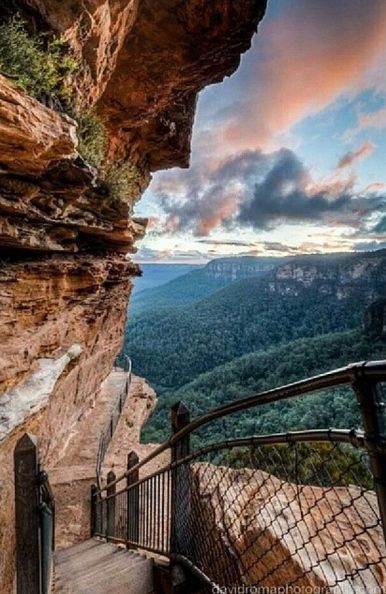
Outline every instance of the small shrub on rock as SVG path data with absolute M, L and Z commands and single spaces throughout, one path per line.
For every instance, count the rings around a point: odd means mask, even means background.
M 101 168 L 105 159 L 107 142 L 107 133 L 105 125 L 94 110 L 90 109 L 88 110 L 79 110 L 74 116 L 78 124 L 77 133 L 79 142 L 78 151 L 89 164 L 98 169 Z
M 61 38 L 50 39 L 41 34 L 31 35 L 28 31 L 26 22 L 18 14 L 0 25 L 0 69 L 1 73 L 11 78 L 20 85 L 32 96 L 39 99 L 49 96 L 55 96 L 65 101 L 69 100 L 70 93 L 68 83 L 70 76 L 78 69 L 78 63 L 70 54 L 66 42 Z
M 140 192 L 142 179 L 138 167 L 129 161 L 122 164 L 117 164 L 107 163 L 103 174 L 103 178 L 106 185 L 109 196 L 112 200 L 117 200 L 133 204 L 136 200 Z

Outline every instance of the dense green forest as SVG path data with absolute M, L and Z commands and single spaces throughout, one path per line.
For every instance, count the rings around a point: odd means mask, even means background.
M 125 351 L 133 357 L 135 372 L 146 378 L 161 392 L 179 387 L 194 379 L 199 375 L 244 354 L 266 349 L 302 337 L 309 337 L 357 327 L 361 322 L 366 301 L 361 293 L 354 294 L 343 300 L 334 295 L 322 295 L 315 289 L 304 289 L 297 295 L 285 295 L 270 292 L 268 284 L 263 279 L 251 278 L 234 283 L 195 304 L 153 310 L 132 319 L 125 340 Z
M 130 305 L 131 314 L 135 317 L 153 310 L 159 310 L 159 308 L 183 305 L 193 303 L 204 298 L 229 284 L 228 280 L 214 278 L 206 274 L 203 268 L 190 271 L 160 286 L 146 289 L 134 295 Z
M 333 333 L 312 338 L 303 338 L 284 345 L 261 352 L 245 355 L 200 376 L 180 389 L 163 393 L 160 397 L 158 405 L 143 433 L 143 438 L 147 441 L 159 441 L 165 439 L 169 433 L 169 416 L 170 406 L 181 399 L 190 407 L 193 417 L 223 404 L 278 386 L 324 372 L 351 362 L 369 359 L 386 358 L 386 342 L 381 339 L 367 336 L 359 329 L 347 332 Z M 342 428 L 358 427 L 360 423 L 355 397 L 350 389 L 339 388 L 325 392 L 297 398 L 290 402 L 281 402 L 223 419 L 212 424 L 210 432 L 211 440 L 265 433 L 302 429 L 337 427 Z
M 244 278 L 261 277 L 270 269 L 287 261 L 289 258 L 249 257 L 241 257 L 239 258 L 222 258 L 209 262 L 205 267 L 182 265 L 169 265 L 151 264 L 143 265 L 143 276 L 135 282 L 136 289 L 130 304 L 130 314 L 135 317 L 150 311 L 165 307 L 190 304 L 200 301 L 218 290 Z M 161 278 L 165 279 L 163 283 L 158 282 Z M 177 270 L 181 271 L 178 276 Z
M 162 285 L 136 294 L 130 306 L 131 315 L 125 338 L 124 350 L 132 358 L 134 372 L 146 378 L 156 389 L 159 401 L 157 408 L 144 430 L 143 438 L 148 441 L 161 441 L 169 434 L 169 409 L 177 400 L 185 400 L 194 417 L 227 402 L 364 359 L 386 358 L 386 342 L 382 337 L 386 304 L 380 298 L 386 291 L 386 251 L 361 254 L 345 254 L 288 258 L 276 264 L 266 260 L 225 259 L 211 262 L 204 268 L 193 270 Z M 343 428 L 359 426 L 360 420 L 355 400 L 349 389 L 336 389 L 240 414 L 213 424 L 209 433 L 212 439 L 309 428 L 325 428 L 331 426 Z M 204 432 L 196 438 L 203 440 Z

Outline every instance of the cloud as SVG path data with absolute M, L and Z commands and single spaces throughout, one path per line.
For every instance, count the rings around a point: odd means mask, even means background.
M 169 262 L 172 263 L 205 263 L 208 255 L 198 250 L 181 250 L 175 247 L 174 249 L 156 249 L 145 246 L 141 246 L 141 247 L 136 255 L 135 260 L 139 263 L 155 263 L 160 262 L 165 263 Z
M 376 147 L 372 142 L 366 140 L 359 148 L 354 151 L 350 151 L 343 156 L 340 160 L 337 166 L 337 170 L 352 166 L 355 162 L 372 154 Z
M 208 119 L 212 123 L 217 119 L 217 126 L 214 133 L 218 150 L 267 147 L 274 136 L 309 115 L 317 112 L 326 107 L 344 93 L 356 93 L 377 83 L 377 77 L 368 75 L 374 63 L 384 57 L 386 50 L 386 3 L 382 0 L 371 0 L 371 8 L 368 2 L 359 0 L 294 0 L 283 4 L 279 14 L 263 20 L 252 51 L 244 60 L 242 68 L 228 87 L 229 101 L 212 91 L 209 96 L 213 101 L 204 102 Z M 208 137 L 205 129 L 202 136 L 196 139 L 202 145 Z M 213 109 L 213 104 L 219 104 L 217 116 Z
M 348 251 L 352 249 L 352 242 L 325 242 L 321 243 L 311 242 L 303 242 L 298 245 L 293 245 L 281 242 L 271 242 L 267 241 L 262 243 L 263 252 L 276 252 L 282 255 L 296 255 L 311 254 L 331 252 L 336 252 L 344 250 Z
M 376 224 L 371 230 L 371 233 L 380 234 L 385 234 L 386 232 L 386 216 L 383 216 Z
M 374 128 L 379 129 L 386 127 L 386 106 L 376 111 L 368 113 L 359 113 L 358 120 L 359 128 L 362 129 Z
M 369 184 L 368 184 L 365 189 L 364 192 L 377 192 L 385 189 L 386 187 L 386 183 L 384 182 L 373 182 Z
M 166 217 L 163 230 L 169 232 L 190 231 L 197 237 L 206 237 L 216 228 L 231 229 L 242 227 L 259 230 L 270 230 L 284 223 L 322 223 L 333 226 L 342 225 L 359 227 L 372 216 L 385 210 L 385 197 L 377 194 L 357 195 L 354 190 L 355 177 L 351 176 L 346 179 L 333 178 L 316 183 L 307 169 L 292 150 L 285 149 L 266 154 L 260 150 L 242 152 L 213 164 L 197 163 L 189 170 L 177 173 L 167 172 L 158 177 L 154 190 Z
M 256 243 L 247 241 L 237 240 L 226 240 L 204 239 L 197 239 L 196 241 L 201 244 L 212 245 L 218 247 L 224 246 L 235 247 L 248 247 L 258 249 Z
M 386 128 L 386 107 L 382 107 L 375 111 L 368 112 L 360 111 L 357 114 L 357 121 L 354 127 L 350 128 L 341 136 L 344 141 L 350 141 L 354 138 L 360 133 L 366 130 L 372 129 L 381 130 Z
M 386 241 L 371 241 L 369 242 L 362 242 L 358 243 L 354 246 L 355 251 L 373 251 L 381 249 L 386 249 Z
M 306 221 L 313 222 L 322 220 L 329 214 L 341 213 L 348 209 L 351 197 L 345 192 L 332 199 L 325 191 L 313 191 L 308 189 L 311 184 L 310 174 L 293 152 L 282 148 L 277 154 L 276 161 L 261 182 L 255 184 L 253 192 L 241 205 L 237 217 L 237 221 L 242 224 L 251 226 L 257 229 L 270 229 L 278 222 L 299 222 Z

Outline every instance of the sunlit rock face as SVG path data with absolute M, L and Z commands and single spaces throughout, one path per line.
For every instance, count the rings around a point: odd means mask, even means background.
M 103 190 L 103 185 L 98 182 L 97 172 L 83 161 L 77 153 L 76 122 L 67 116 L 52 111 L 0 76 L 0 199 L 0 250 L 14 248 L 42 252 L 75 252 L 100 249 L 109 249 L 123 253 L 132 252 L 135 240 L 143 236 L 144 222 L 130 217 L 130 204 L 109 198 Z
M 190 139 L 197 93 L 208 84 L 220 81 L 235 70 L 239 64 L 241 54 L 249 48 L 252 36 L 265 11 L 266 0 L 158 0 L 156 4 L 147 0 L 88 0 L 84 2 L 63 2 L 59 0 L 19 0 L 20 7 L 35 7 L 37 16 L 67 38 L 83 65 L 75 85 L 89 104 L 97 103 L 98 109 L 107 120 L 111 133 L 111 150 L 116 155 L 130 154 L 138 162 L 152 170 L 175 166 L 188 166 L 190 151 Z
M 323 256 L 310 256 L 295 258 L 277 267 L 269 279 L 269 288 L 272 293 L 297 295 L 304 289 L 317 291 L 323 295 L 332 295 L 341 299 L 354 296 L 359 294 L 365 296 L 367 301 L 375 300 L 384 294 L 386 289 L 386 250 L 380 250 L 376 252 L 360 254 L 343 254 L 335 256 L 335 261 L 329 261 L 327 267 L 323 262 Z

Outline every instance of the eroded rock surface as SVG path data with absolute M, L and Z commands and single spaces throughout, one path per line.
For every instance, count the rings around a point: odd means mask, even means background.
M 160 0 L 155 4 L 150 0 L 91 0 L 69 3 L 58 0 L 19 0 L 19 5 L 33 7 L 51 28 L 65 35 L 83 64 L 77 80 L 77 88 L 88 103 L 95 104 L 106 119 L 111 133 L 111 149 L 113 154 L 131 156 L 135 161 L 152 170 L 174 166 L 187 166 L 190 152 L 190 137 L 197 93 L 208 84 L 220 81 L 238 67 L 241 54 L 249 48 L 252 36 L 265 11 L 267 0 Z
M 380 585 L 386 586 L 385 546 L 382 529 L 378 522 L 378 510 L 375 492 L 362 490 L 357 486 L 328 488 L 291 484 L 259 470 L 243 469 L 236 470 L 204 463 L 192 465 L 193 504 L 190 524 L 195 543 L 200 543 L 193 552 L 204 571 L 221 586 L 254 585 L 268 589 L 292 585 L 293 588 L 332 591 L 337 583 L 344 592 L 352 594 L 380 591 Z
M 68 117 L 55 112 L 45 107 L 6 79 L 0 75 L 0 164 L 3 169 L 25 175 L 42 173 L 55 161 L 69 159 L 75 156 L 78 142 L 76 135 L 76 123 Z

